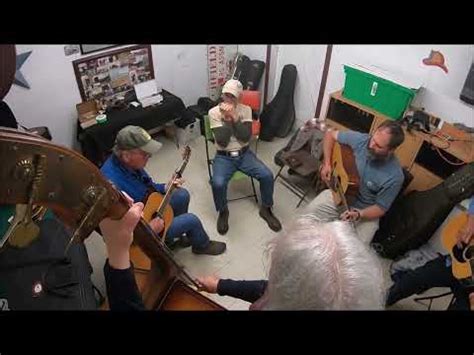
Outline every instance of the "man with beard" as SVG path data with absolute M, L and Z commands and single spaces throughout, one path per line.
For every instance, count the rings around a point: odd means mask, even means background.
M 404 179 L 403 171 L 398 160 L 394 155 L 394 151 L 404 140 L 404 132 L 400 125 L 392 121 L 384 121 L 372 135 L 352 131 L 342 132 L 335 130 L 328 130 L 325 134 L 323 143 L 324 161 L 321 170 L 321 177 L 327 184 L 330 180 L 332 168 L 331 163 L 332 152 L 336 141 L 351 147 L 355 158 L 360 181 L 359 190 L 354 202 L 349 206 L 349 210 L 345 212 L 343 206 L 337 206 L 329 189 L 323 191 L 306 207 L 306 212 L 324 222 L 340 219 L 354 223 L 358 237 L 365 243 L 369 243 L 378 228 L 379 220 L 388 210 L 401 189 Z

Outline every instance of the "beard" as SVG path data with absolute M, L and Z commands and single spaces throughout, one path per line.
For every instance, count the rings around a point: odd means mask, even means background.
M 378 161 L 382 161 L 387 160 L 390 156 L 391 155 L 388 151 L 388 153 L 378 153 L 374 150 L 367 146 L 368 151 L 368 155 L 369 159 Z

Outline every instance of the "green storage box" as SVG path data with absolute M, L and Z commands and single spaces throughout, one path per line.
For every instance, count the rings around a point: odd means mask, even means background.
M 390 80 L 388 75 L 380 71 L 371 70 L 360 66 L 355 66 L 344 65 L 344 70 L 346 75 L 343 93 L 344 97 L 369 107 L 395 120 L 401 119 L 405 111 L 412 101 L 419 89 L 419 85 L 407 84 L 406 83 L 400 84 Z M 381 77 L 382 75 L 386 78 Z

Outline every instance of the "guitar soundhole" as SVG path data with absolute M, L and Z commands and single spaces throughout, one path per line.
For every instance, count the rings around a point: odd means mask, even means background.
M 465 260 L 466 259 L 473 259 L 474 255 L 474 246 L 469 246 L 471 247 L 468 247 L 464 253 Z
M 461 263 L 465 262 L 464 255 L 465 246 L 461 247 L 461 248 L 456 245 L 453 248 L 452 253 L 454 257 L 457 261 Z M 471 249 L 470 247 L 469 249 Z

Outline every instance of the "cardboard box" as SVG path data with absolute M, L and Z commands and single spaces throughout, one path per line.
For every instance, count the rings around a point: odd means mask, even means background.
M 84 129 L 91 126 L 96 124 L 96 117 L 98 114 L 98 109 L 97 104 L 95 100 L 85 102 L 75 105 L 78 113 L 78 119 L 82 128 Z

